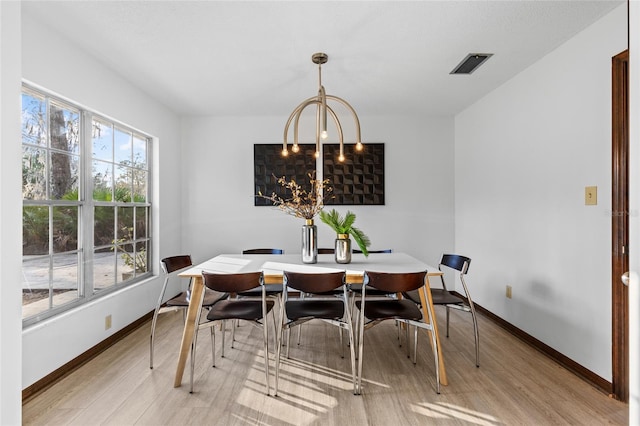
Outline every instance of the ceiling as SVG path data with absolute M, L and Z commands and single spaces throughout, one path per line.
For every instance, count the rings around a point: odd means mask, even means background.
M 448 116 L 458 113 L 621 4 L 623 0 L 591 1 L 513 1 L 55 1 L 22 1 L 23 14 L 51 27 L 180 115 L 225 115 L 286 116 L 303 100 L 316 94 L 318 82 L 317 67 L 310 60 L 314 52 L 326 52 L 330 60 L 322 69 L 322 80 L 327 93 L 346 99 L 360 115 L 401 115 L 408 114 Z M 469 53 L 494 53 L 492 57 L 471 75 L 449 75 L 450 71 Z

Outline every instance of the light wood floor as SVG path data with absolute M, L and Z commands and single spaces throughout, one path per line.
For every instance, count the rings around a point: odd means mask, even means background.
M 435 394 L 433 361 L 426 336 L 422 330 L 417 366 L 407 360 L 405 348 L 397 346 L 396 327 L 389 321 L 366 331 L 363 395 L 352 395 L 349 360 L 339 358 L 337 328 L 321 323 L 305 324 L 300 346 L 292 346 L 291 359 L 283 361 L 278 398 L 265 395 L 261 330 L 246 324 L 238 327 L 236 349 L 226 348 L 225 358 L 219 358 L 219 337 L 217 367 L 212 369 L 208 332 L 200 332 L 194 394 L 189 393 L 188 368 L 181 388 L 174 388 L 173 383 L 182 328 L 181 313 L 164 314 L 159 321 L 154 370 L 148 368 L 148 323 L 97 357 L 23 405 L 23 423 L 29 425 L 157 425 L 165 424 L 228 425 L 440 425 L 532 425 L 565 424 L 579 425 L 628 424 L 628 406 L 612 399 L 509 334 L 486 318 L 480 316 L 481 350 L 481 368 L 475 368 L 473 338 L 468 314 L 452 311 L 451 337 L 442 341 L 450 386 L 443 386 L 440 395 Z M 442 331 L 444 324 L 443 310 L 437 310 Z

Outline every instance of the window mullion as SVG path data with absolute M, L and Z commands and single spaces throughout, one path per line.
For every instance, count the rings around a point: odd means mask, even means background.
M 92 114 L 84 110 L 82 115 L 81 150 L 82 166 L 81 170 L 82 176 L 80 180 L 80 211 L 82 227 L 81 232 L 80 246 L 81 266 L 82 288 L 80 297 L 86 297 L 93 294 L 94 258 L 94 234 L 93 230 L 94 222 L 93 179 L 91 179 L 92 173 Z

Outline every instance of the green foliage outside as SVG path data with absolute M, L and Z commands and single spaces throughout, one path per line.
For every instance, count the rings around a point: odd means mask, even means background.
M 31 255 L 48 254 L 49 242 L 49 206 L 28 205 L 23 207 L 23 255 Z M 55 252 L 63 252 L 77 249 L 78 208 L 74 206 L 55 206 L 53 212 L 54 236 L 53 240 Z M 102 246 L 120 242 L 131 241 L 126 237 L 132 237 L 127 229 L 132 226 L 119 226 L 119 235 L 115 238 L 113 228 L 115 217 L 115 207 L 96 207 L 94 211 L 94 242 L 96 246 Z M 94 190 L 94 201 L 112 202 L 112 191 L 108 187 Z M 118 216 L 120 224 L 133 224 L 134 208 L 121 208 Z M 115 188 L 115 202 L 131 202 L 131 191 L 127 188 Z M 78 201 L 78 190 L 74 189 L 62 195 L 62 200 Z M 136 225 L 140 227 L 146 227 L 146 218 L 139 218 Z M 145 202 L 144 196 L 134 196 L 134 202 Z

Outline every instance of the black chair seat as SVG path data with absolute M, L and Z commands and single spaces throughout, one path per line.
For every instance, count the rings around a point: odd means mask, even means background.
M 344 303 L 340 300 L 313 300 L 312 298 L 307 299 L 286 301 L 286 308 L 287 316 L 290 320 L 295 321 L 299 319 L 308 317 L 324 319 L 341 319 L 344 315 Z
M 253 321 L 263 318 L 262 306 L 262 302 L 255 300 L 241 300 L 235 299 L 233 300 L 224 300 L 214 305 L 208 314 L 207 319 L 211 321 L 231 319 L 239 319 Z M 267 311 L 268 312 L 273 308 L 274 302 L 271 300 L 266 301 Z
M 229 293 L 223 293 L 206 289 L 205 288 L 205 293 L 202 306 L 209 307 L 213 305 L 219 301 L 227 298 Z M 188 299 L 190 295 L 186 292 L 182 292 L 182 293 L 166 302 L 166 306 L 173 306 L 188 307 L 189 303 L 189 299 Z
M 365 306 L 364 316 L 371 320 L 394 319 L 405 319 L 417 321 L 422 320 L 422 315 L 420 310 L 414 302 L 405 299 L 399 300 L 377 300 L 367 300 Z M 358 309 L 361 309 L 362 301 L 356 301 L 356 305 Z
M 463 303 L 463 300 L 459 297 L 443 289 L 437 288 L 435 289 L 431 289 L 432 300 L 434 305 L 459 304 Z M 418 290 L 408 291 L 402 294 L 410 300 L 418 304 L 421 303 L 419 295 Z

